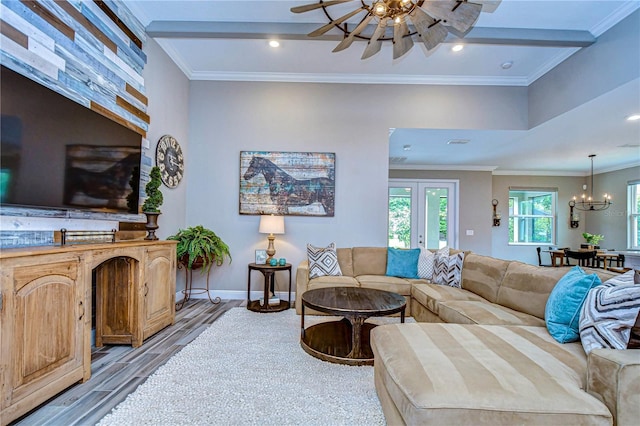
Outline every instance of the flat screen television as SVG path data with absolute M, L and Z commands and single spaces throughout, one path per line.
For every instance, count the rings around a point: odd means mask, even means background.
M 0 206 L 55 209 L 60 210 L 83 210 L 111 213 L 138 213 L 142 137 L 133 131 L 2 65 L 0 73 L 1 126 L 0 167 Z

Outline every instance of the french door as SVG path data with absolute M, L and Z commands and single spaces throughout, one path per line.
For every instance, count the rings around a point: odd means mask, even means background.
M 458 188 L 459 182 L 455 180 L 412 180 L 390 179 L 389 184 L 388 221 L 388 243 L 389 247 L 406 248 L 423 247 L 427 248 L 458 247 Z

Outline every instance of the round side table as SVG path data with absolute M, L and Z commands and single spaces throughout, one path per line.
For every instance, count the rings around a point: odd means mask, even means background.
M 249 263 L 248 268 L 247 305 L 247 309 L 257 312 L 279 312 L 290 308 L 291 302 L 291 264 L 280 265 L 272 266 L 268 264 L 264 264 Z M 280 300 L 279 304 L 275 305 L 269 305 L 270 294 L 275 291 L 275 273 L 279 271 L 288 271 L 289 275 L 288 301 Z M 264 277 L 264 287 L 263 304 L 261 305 L 259 300 L 251 300 L 250 294 L 251 290 L 251 279 L 252 271 L 260 271 Z

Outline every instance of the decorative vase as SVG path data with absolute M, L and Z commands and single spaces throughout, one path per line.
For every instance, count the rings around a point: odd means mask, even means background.
M 144 212 L 147 218 L 147 221 L 145 225 L 145 229 L 149 232 L 148 233 L 144 240 L 158 240 L 158 238 L 155 234 L 155 232 L 159 227 L 157 223 L 158 217 L 161 213 L 159 212 Z

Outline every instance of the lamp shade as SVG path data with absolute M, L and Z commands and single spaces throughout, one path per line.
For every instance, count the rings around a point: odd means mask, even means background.
M 259 233 L 274 234 L 285 234 L 284 221 L 284 216 L 266 215 L 262 215 L 260 219 Z

